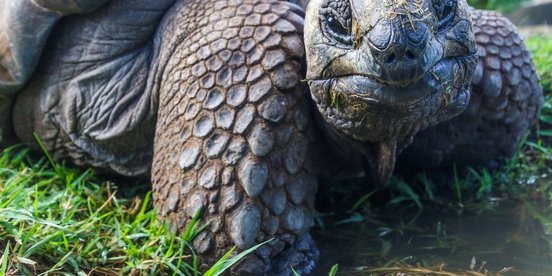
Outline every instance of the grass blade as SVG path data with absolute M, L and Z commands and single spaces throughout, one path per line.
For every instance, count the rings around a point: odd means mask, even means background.
M 0 275 L 6 275 L 8 263 L 9 256 L 10 244 L 8 243 L 5 249 L 1 259 Z
M 204 276 L 216 276 L 220 275 L 225 272 L 225 271 L 244 257 L 257 249 L 263 245 L 273 240 L 273 238 L 262 243 L 252 247 L 229 259 L 229 257 L 235 249 L 235 246 L 230 250 L 206 272 L 205 272 Z
M 335 276 L 338 270 L 338 264 L 336 264 L 333 266 L 332 267 L 329 273 L 329 276 Z

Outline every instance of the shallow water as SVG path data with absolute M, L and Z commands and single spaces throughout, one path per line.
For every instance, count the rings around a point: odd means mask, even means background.
M 550 221 L 552 217 L 542 213 L 541 210 L 552 209 L 548 206 L 541 206 L 537 203 L 520 200 L 491 201 L 469 208 L 459 206 L 442 208 L 435 206 L 426 206 L 420 211 L 403 211 L 373 214 L 362 222 L 341 224 L 334 226 L 314 229 L 313 233 L 321 252 L 321 260 L 312 275 L 326 275 L 333 264 L 339 264 L 339 272 L 346 274 L 368 275 L 367 269 L 395 266 L 399 263 L 415 266 L 420 265 L 424 267 L 437 268 L 444 264 L 447 271 L 469 270 L 474 257 L 475 259 L 475 271 L 479 270 L 483 262 L 482 272 L 488 270 L 495 273 L 506 267 L 513 267 L 515 270 L 504 275 L 552 275 L 552 235 L 547 235 L 547 228 L 551 228 Z

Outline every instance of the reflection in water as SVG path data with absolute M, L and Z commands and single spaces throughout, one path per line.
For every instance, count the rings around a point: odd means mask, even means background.
M 546 235 L 552 228 L 552 211 L 548 203 L 519 198 L 504 200 L 492 200 L 475 206 L 459 208 L 432 206 L 425 206 L 421 211 L 412 212 L 413 207 L 408 210 L 384 210 L 365 217 L 363 222 L 339 224 L 315 229 L 313 233 L 321 252 L 321 261 L 313 275 L 326 275 L 332 265 L 339 264 L 339 271 L 346 274 L 369 275 L 368 269 L 396 266 L 402 264 L 437 269 L 445 264 L 446 271 L 468 271 L 471 267 L 475 270 L 498 272 L 504 268 L 513 267 L 513 271 L 504 274 L 509 275 L 552 275 L 552 254 L 551 247 L 552 235 Z

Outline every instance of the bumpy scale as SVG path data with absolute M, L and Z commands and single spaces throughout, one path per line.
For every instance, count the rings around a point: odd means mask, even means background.
M 313 225 L 314 207 L 314 195 L 317 188 L 317 172 L 312 155 L 313 134 L 304 88 L 300 83 L 304 46 L 302 41 L 303 11 L 297 6 L 283 2 L 265 1 L 250 1 L 241 5 L 230 1 L 208 2 L 197 1 L 188 3 L 178 3 L 168 28 L 175 28 L 175 33 L 189 33 L 188 37 L 171 49 L 175 52 L 162 75 L 171 77 L 161 88 L 159 113 L 156 133 L 152 176 L 155 202 L 162 216 L 168 216 L 178 229 L 183 229 L 189 220 L 199 209 L 203 207 L 203 219 L 212 225 L 196 238 L 194 245 L 200 255 L 208 256 L 205 265 L 213 262 L 235 244 L 242 250 L 269 239 L 274 239 L 242 262 L 239 273 L 261 274 L 270 267 L 273 274 L 287 272 L 290 265 L 302 269 L 312 266 L 316 253 L 307 230 Z M 183 15 L 191 10 L 196 11 L 195 17 L 190 18 Z M 179 18 L 187 18 L 185 23 Z

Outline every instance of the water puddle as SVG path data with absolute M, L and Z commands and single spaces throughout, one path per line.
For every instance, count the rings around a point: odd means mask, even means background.
M 440 204 L 424 204 L 424 208 L 383 208 L 368 215 L 349 213 L 348 219 L 356 222 L 315 228 L 313 233 L 321 252 L 321 261 L 313 275 L 326 275 L 333 264 L 339 264 L 339 272 L 349 275 L 370 275 L 369 270 L 402 266 L 422 267 L 436 269 L 444 266 L 446 271 L 467 271 L 472 269 L 483 273 L 487 270 L 495 274 L 505 268 L 513 268 L 504 275 L 552 275 L 552 209 L 547 202 L 529 198 L 491 199 L 468 206 L 453 204 L 444 207 Z M 373 275 L 383 275 L 386 273 L 376 273 Z

